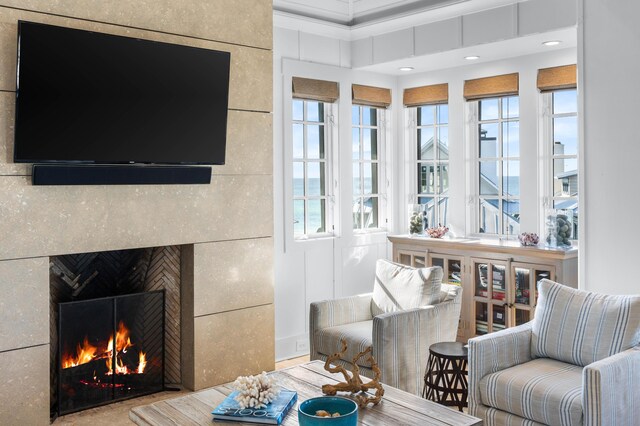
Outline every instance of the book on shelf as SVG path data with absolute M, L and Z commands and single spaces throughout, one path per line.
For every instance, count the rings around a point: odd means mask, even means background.
M 228 395 L 223 402 L 212 411 L 214 421 L 218 420 L 265 424 L 273 424 L 277 425 L 281 424 L 286 415 L 295 404 L 297 400 L 297 392 L 286 389 L 282 389 L 274 401 L 268 404 L 266 408 L 241 408 L 235 398 L 239 392 L 235 391 Z

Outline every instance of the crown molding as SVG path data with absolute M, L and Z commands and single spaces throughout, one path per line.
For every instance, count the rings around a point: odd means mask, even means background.
M 374 20 L 351 26 L 341 24 L 333 22 L 276 10 L 273 11 L 273 27 L 283 28 L 350 41 L 361 39 L 421 25 L 475 13 L 507 5 L 516 4 L 527 0 L 478 0 L 476 1 L 462 1 L 420 11 L 413 11 Z

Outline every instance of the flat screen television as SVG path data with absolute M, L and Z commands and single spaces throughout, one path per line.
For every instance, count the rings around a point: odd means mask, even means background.
M 230 53 L 22 21 L 18 24 L 18 49 L 14 162 L 68 162 L 114 164 L 127 163 L 182 164 L 224 164 L 226 140 Z

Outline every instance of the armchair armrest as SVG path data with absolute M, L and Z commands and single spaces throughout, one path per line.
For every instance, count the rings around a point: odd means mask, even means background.
M 382 372 L 381 380 L 385 383 L 420 396 L 422 389 L 423 375 L 427 364 L 429 346 L 434 343 L 445 341 L 455 341 L 457 333 L 461 307 L 462 289 L 458 287 L 453 298 L 445 302 L 424 307 L 382 314 L 373 318 L 373 354 Z
M 372 319 L 371 308 L 372 293 L 336 299 L 310 303 L 309 325 L 310 345 L 310 360 L 319 359 L 315 345 L 315 332 L 321 329 L 350 323 L 370 320 Z
M 630 425 L 636 423 L 640 417 L 640 366 L 640 345 L 588 365 L 583 369 L 583 392 L 584 424 L 591 426 L 610 424 Z
M 468 369 L 469 391 L 468 395 L 469 413 L 473 415 L 480 400 L 480 396 L 478 384 L 484 376 L 532 360 L 531 349 L 532 322 L 470 339 L 468 343 Z

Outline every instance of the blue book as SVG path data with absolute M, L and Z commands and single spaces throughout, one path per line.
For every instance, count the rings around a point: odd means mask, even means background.
M 285 389 L 281 389 L 278 397 L 265 408 L 255 409 L 257 408 L 249 408 L 241 409 L 238 403 L 235 399 L 239 392 L 234 390 L 212 413 L 214 420 L 245 422 L 252 423 L 273 424 L 277 425 L 281 424 L 288 411 L 294 406 L 297 400 L 297 392 Z

